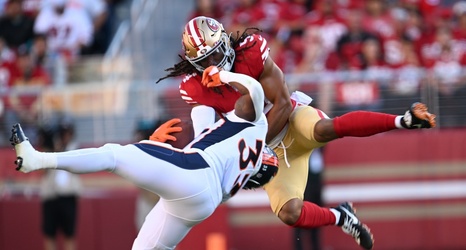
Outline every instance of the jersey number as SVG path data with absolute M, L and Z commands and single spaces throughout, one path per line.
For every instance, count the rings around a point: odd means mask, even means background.
M 248 165 L 251 164 L 255 167 L 259 158 L 259 154 L 261 154 L 261 150 L 263 145 L 263 141 L 256 140 L 255 150 L 247 146 L 245 141 L 242 138 L 238 145 L 239 153 L 240 153 L 239 164 L 240 171 L 247 169 Z M 249 179 L 249 174 L 244 174 L 240 173 L 236 179 L 232 189 L 230 192 L 231 197 L 235 195 L 241 187 L 245 180 Z M 248 153 L 246 158 L 245 156 L 245 152 L 246 150 L 250 151 Z

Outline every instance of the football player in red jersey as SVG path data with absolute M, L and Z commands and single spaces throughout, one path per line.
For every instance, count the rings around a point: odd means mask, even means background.
M 352 236 L 364 249 L 371 249 L 373 245 L 372 235 L 367 227 L 356 218 L 351 203 L 345 202 L 334 208 L 325 208 L 302 200 L 306 184 L 309 157 L 313 149 L 320 147 L 333 140 L 347 136 L 365 137 L 399 128 L 430 128 L 435 126 L 435 115 L 428 113 L 426 105 L 417 102 L 402 116 L 374 112 L 356 111 L 331 119 L 325 113 L 308 105 L 312 99 L 300 92 L 289 93 L 283 73 L 269 56 L 269 50 L 266 39 L 257 34 L 248 34 L 248 28 L 240 35 L 234 38 L 225 31 L 221 23 L 209 17 L 200 16 L 192 19 L 186 24 L 182 37 L 182 43 L 186 58 L 168 70 L 169 74 L 158 81 L 169 77 L 184 76 L 180 86 L 181 97 L 189 104 L 193 106 L 191 113 L 194 129 L 196 135 L 215 120 L 215 113 L 222 115 L 234 109 L 234 104 L 239 95 L 234 88 L 225 84 L 215 88 L 209 88 L 201 83 L 203 71 L 210 66 L 214 65 L 224 70 L 248 75 L 258 80 L 262 86 L 266 97 L 264 111 L 269 122 L 266 140 L 269 146 L 273 148 L 279 157 L 281 167 L 276 177 L 265 186 L 273 212 L 286 224 L 294 227 L 309 228 L 331 225 L 340 226 L 344 232 Z

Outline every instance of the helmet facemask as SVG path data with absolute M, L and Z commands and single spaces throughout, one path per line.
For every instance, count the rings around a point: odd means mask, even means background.
M 202 61 L 206 60 L 210 60 L 207 58 L 215 53 L 219 53 L 223 55 L 223 57 L 220 62 L 218 62 L 216 66 L 223 69 L 223 70 L 230 71 L 233 65 L 235 57 L 235 53 L 233 49 L 229 46 L 230 42 L 229 37 L 226 33 L 223 33 L 221 38 L 218 43 L 204 54 L 194 59 L 187 57 L 187 59 L 198 71 L 203 72 L 205 68 L 213 65 L 204 66 L 202 65 L 207 65 Z

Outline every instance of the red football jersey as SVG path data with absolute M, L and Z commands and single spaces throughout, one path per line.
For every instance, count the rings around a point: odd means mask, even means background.
M 201 80 L 202 76 L 195 74 L 191 74 L 184 77 L 180 85 L 180 92 L 182 99 L 192 106 L 197 104 L 209 106 L 213 108 L 220 113 L 225 113 L 233 110 L 236 100 L 240 97 L 240 93 L 229 85 L 225 85 L 215 88 L 209 88 L 202 85 Z M 264 69 L 264 64 L 269 54 L 269 48 L 267 45 L 267 41 L 260 35 L 255 34 L 249 36 L 235 49 L 236 57 L 233 65 L 232 72 L 246 74 L 258 80 Z

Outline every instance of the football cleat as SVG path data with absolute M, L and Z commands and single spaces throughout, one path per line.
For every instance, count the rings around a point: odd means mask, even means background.
M 37 157 L 37 153 L 30 143 L 28 138 L 25 135 L 19 123 L 13 126 L 12 133 L 10 140 L 11 144 L 15 147 L 16 155 L 17 153 L 17 158 L 14 163 L 17 167 L 16 166 L 16 170 L 26 173 L 39 169 L 39 167 L 33 164 L 29 164 L 29 162 L 40 162 Z M 27 162 L 24 158 L 27 154 Z
M 373 236 L 369 228 L 365 224 L 361 223 L 359 219 L 356 216 L 352 203 L 348 202 L 344 202 L 334 208 L 341 213 L 340 220 L 338 224 L 342 229 L 344 233 L 351 235 L 360 246 L 365 249 L 372 249 L 374 241 Z
M 13 146 L 19 144 L 24 141 L 29 140 L 25 135 L 19 123 L 14 125 L 13 124 L 12 134 L 10 138 L 10 141 Z
M 411 105 L 410 109 L 406 111 L 401 121 L 402 126 L 408 129 L 428 128 L 432 128 L 436 126 L 436 122 L 435 120 L 436 116 L 433 114 L 429 113 L 426 105 L 422 103 L 416 102 Z

